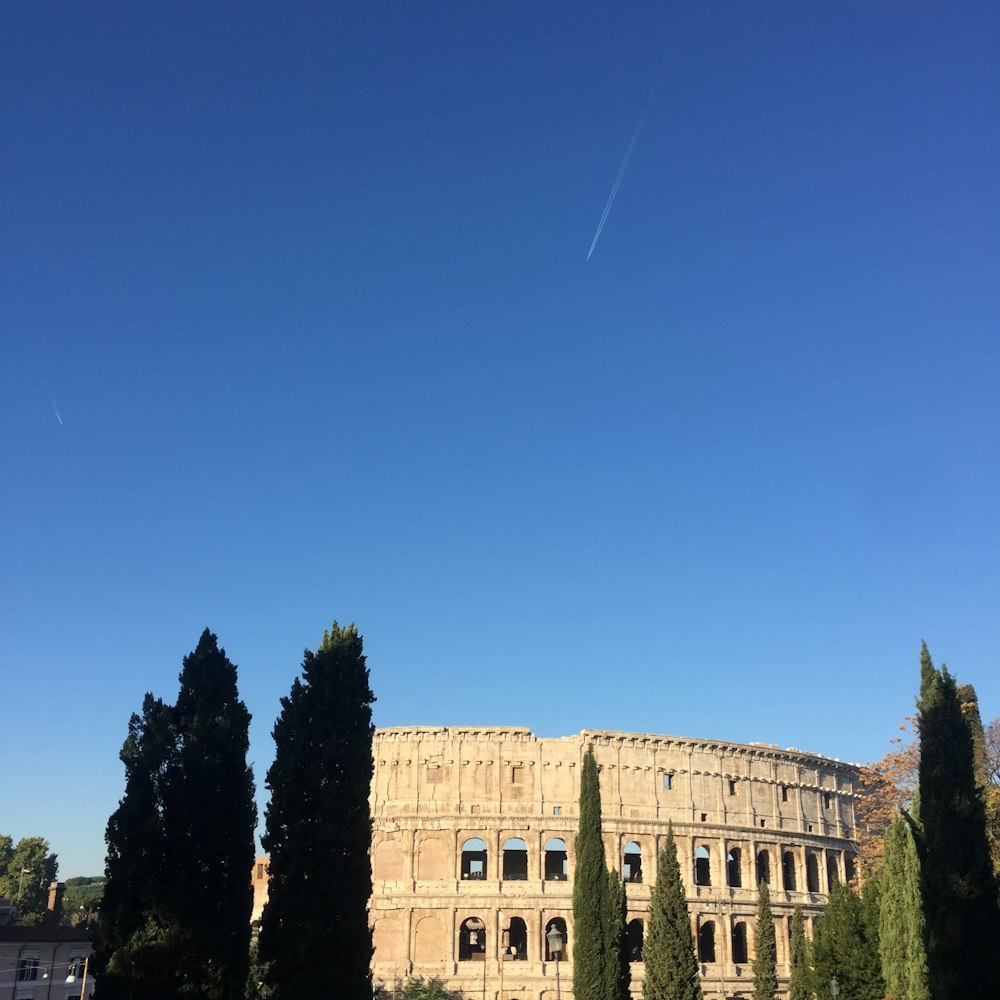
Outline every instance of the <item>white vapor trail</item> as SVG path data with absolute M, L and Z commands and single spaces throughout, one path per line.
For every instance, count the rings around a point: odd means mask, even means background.
M 586 258 L 589 262 L 593 253 L 609 214 L 638 138 L 641 132 L 659 84 L 659 79 L 654 84 L 641 115 L 638 123 L 633 133 L 606 203 Z
M 54 400 L 50 400 L 53 411 L 60 426 L 63 426 L 63 420 Z

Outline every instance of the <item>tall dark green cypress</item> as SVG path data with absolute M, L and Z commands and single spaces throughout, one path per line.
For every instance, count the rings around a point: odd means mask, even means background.
M 775 928 L 770 903 L 768 883 L 762 880 L 758 887 L 757 911 L 754 934 L 755 948 L 755 957 L 753 963 L 753 973 L 754 979 L 752 1000 L 776 1000 L 778 987 Z
M 618 954 L 610 949 L 613 935 L 612 908 L 602 832 L 602 815 L 598 772 L 592 746 L 588 746 L 582 762 L 579 807 L 579 824 L 575 842 L 575 861 L 573 895 L 573 994 L 576 1000 L 614 1000 L 614 984 L 617 980 Z
M 609 992 L 613 1000 L 630 1000 L 631 971 L 627 927 L 627 899 L 625 885 L 619 872 L 611 867 L 608 871 L 610 912 L 608 953 L 611 960 L 608 966 L 611 981 Z
M 790 961 L 789 1000 L 809 1000 L 810 996 L 811 966 L 808 945 L 805 933 L 804 915 L 801 906 L 797 906 L 793 914 L 790 939 Z
M 682 883 L 672 825 L 668 822 L 668 829 L 658 856 L 656 881 L 651 894 L 649 918 L 643 953 L 645 969 L 643 996 L 646 1000 L 703 1000 L 689 915 Z
M 926 925 L 926 948 L 929 991 L 933 1000 L 1000 996 L 1000 911 L 987 841 L 983 803 L 976 785 L 973 739 L 961 708 L 955 681 L 946 668 L 935 669 L 925 643 L 921 652 L 921 686 L 918 704 L 921 751 L 919 778 L 921 833 L 920 843 L 921 887 Z
M 270 793 L 263 846 L 269 853 L 269 897 L 262 916 L 259 952 L 275 1000 L 326 1000 L 334 983 L 336 995 L 347 1000 L 370 1000 L 372 993 L 370 963 L 373 949 L 367 911 L 371 888 L 369 791 L 373 771 L 371 706 L 374 701 L 361 637 L 353 624 L 343 629 L 335 621 L 315 653 L 305 650 L 301 678 L 296 678 L 274 727 L 276 756 L 266 778 Z
M 928 1000 L 926 957 L 923 938 L 924 924 L 919 881 L 919 864 L 914 836 L 909 822 L 900 814 L 890 825 L 885 834 L 879 914 L 879 947 L 887 997 L 891 1000 Z
M 255 854 L 254 837 L 257 815 L 252 771 L 247 763 L 250 714 L 237 692 L 237 670 L 211 631 L 206 628 L 195 650 L 184 659 L 178 698 L 174 710 L 177 743 L 174 760 L 168 772 L 165 807 L 168 858 L 172 859 L 164 894 L 172 911 L 183 915 L 189 938 L 186 973 L 176 995 L 194 1000 L 243 1000 L 248 972 L 252 899 L 251 871 Z
M 853 1000 L 883 1000 L 884 990 L 876 929 L 867 922 L 875 907 L 866 907 L 860 897 L 847 884 L 839 883 L 832 888 L 822 915 L 817 921 L 813 941 L 814 988 L 820 993 L 835 976 L 841 987 L 842 995 Z
M 208 1000 L 237 1000 L 244 994 L 249 958 L 249 922 L 252 900 L 250 880 L 256 813 L 252 775 L 246 761 L 250 715 L 238 697 L 236 668 L 218 646 L 216 636 L 206 629 L 193 653 L 185 658 L 175 707 L 147 694 L 141 716 L 133 715 L 121 756 L 126 768 L 125 796 L 108 823 L 106 881 L 96 945 L 95 967 L 101 1000 L 174 1000 L 187 997 Z

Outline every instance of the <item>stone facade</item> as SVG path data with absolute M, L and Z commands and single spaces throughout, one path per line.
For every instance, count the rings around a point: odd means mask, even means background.
M 821 909 L 831 883 L 853 877 L 855 767 L 819 756 L 767 745 L 590 730 L 565 738 L 538 738 L 525 728 L 406 727 L 377 730 L 374 743 L 375 772 L 372 784 L 374 979 L 390 987 L 409 976 L 440 977 L 467 997 L 488 1000 L 546 1000 L 572 996 L 572 886 L 581 758 L 591 743 L 600 771 L 606 855 L 626 879 L 634 997 L 640 997 L 644 970 L 640 953 L 658 847 L 672 821 L 707 1000 L 749 997 L 752 991 L 753 929 L 758 878 L 769 881 L 777 935 L 779 978 L 787 989 L 789 924 L 795 905 L 803 906 L 809 926 Z M 559 963 L 546 947 L 546 931 L 555 923 L 567 941 Z

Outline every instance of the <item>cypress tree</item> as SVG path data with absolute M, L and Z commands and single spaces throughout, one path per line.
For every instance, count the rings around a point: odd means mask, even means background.
M 133 714 L 121 755 L 126 771 L 125 793 L 107 828 L 106 884 L 96 940 L 95 974 L 100 977 L 100 1000 L 172 1000 L 187 997 L 209 1000 L 236 1000 L 244 995 L 249 960 L 250 872 L 256 816 L 252 776 L 246 762 L 250 716 L 237 694 L 236 668 L 218 646 L 216 636 L 206 629 L 195 651 L 184 659 L 177 705 L 171 706 L 147 693 L 141 716 Z
M 814 987 L 819 994 L 835 976 L 841 987 L 842 995 L 853 1000 L 882 1000 L 884 992 L 876 932 L 865 920 L 872 907 L 866 907 L 859 896 L 846 884 L 838 883 L 832 888 L 822 915 L 817 922 L 813 942 Z
M 919 781 L 921 829 L 920 880 L 926 926 L 926 950 L 929 992 L 932 998 L 1000 997 L 1000 916 L 986 833 L 983 803 L 976 785 L 973 739 L 961 709 L 955 681 L 946 668 L 935 669 L 925 643 L 921 653 L 921 686 L 918 704 L 921 753 Z
M 768 884 L 763 880 L 759 883 L 757 911 L 754 934 L 755 948 L 755 956 L 753 964 L 754 983 L 752 996 L 754 1000 L 776 1000 L 778 987 L 775 928 L 771 910 Z
M 627 927 L 627 900 L 625 886 L 620 874 L 612 867 L 608 872 L 610 913 L 608 954 L 611 960 L 608 964 L 611 981 L 608 994 L 615 1000 L 630 1000 L 631 971 Z
M 797 906 L 794 911 L 792 921 L 790 945 L 790 963 L 789 1000 L 809 1000 L 810 994 L 810 962 L 805 931 L 804 915 L 801 907 Z
M 881 876 L 882 886 L 879 915 L 879 946 L 887 999 L 892 1000 L 928 1000 L 926 957 L 923 940 L 924 925 L 919 883 L 919 864 L 914 836 L 909 823 L 899 815 L 890 825 L 885 835 L 884 860 Z
M 574 937 L 573 946 L 573 988 L 575 1000 L 614 1000 L 614 985 L 618 976 L 618 949 L 611 950 L 616 921 L 612 921 L 612 905 L 603 843 L 601 805 L 598 772 L 592 746 L 588 746 L 582 762 L 578 830 L 575 840 L 575 864 L 573 894 Z
M 644 1000 L 702 1000 L 702 993 L 689 915 L 682 883 L 672 826 L 669 822 L 667 832 L 658 857 L 656 881 L 651 892 L 649 920 L 643 952 L 645 975 L 643 990 Z
M 277 754 L 266 779 L 270 793 L 263 846 L 269 853 L 269 898 L 264 910 L 258 947 L 274 1000 L 326 1000 L 333 984 L 343 1000 L 370 1000 L 372 993 L 370 963 L 373 949 L 367 910 L 371 887 L 369 790 L 373 770 L 371 705 L 374 700 L 361 638 L 354 624 L 342 629 L 335 621 L 315 653 L 305 650 L 301 678 L 296 678 L 273 729 Z
M 250 917 L 252 906 L 251 870 L 255 854 L 254 837 L 257 816 L 252 771 L 247 764 L 249 712 L 237 694 L 237 669 L 218 645 L 216 636 L 206 628 L 194 652 L 185 657 L 180 678 L 180 690 L 174 711 L 177 742 L 174 760 L 166 778 L 167 856 L 172 859 L 164 889 L 170 911 L 182 914 L 188 938 L 187 969 L 177 995 L 198 1000 L 243 1000 L 249 967 Z

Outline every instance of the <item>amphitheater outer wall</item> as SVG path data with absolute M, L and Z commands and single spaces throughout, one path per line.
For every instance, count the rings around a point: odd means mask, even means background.
M 374 978 L 389 990 L 409 976 L 438 977 L 471 1000 L 548 1000 L 572 996 L 572 887 L 581 759 L 592 744 L 600 775 L 606 857 L 624 876 L 636 959 L 640 958 L 657 852 L 669 822 L 673 824 L 706 1000 L 751 996 L 757 878 L 768 878 L 776 928 L 780 989 L 786 993 L 789 969 L 788 929 L 795 906 L 802 906 L 808 928 L 821 910 L 832 882 L 853 877 L 856 767 L 820 756 L 761 744 L 588 730 L 562 738 L 538 738 L 525 728 L 408 727 L 377 730 L 374 742 L 375 766 L 371 792 L 373 886 Z M 560 963 L 547 951 L 544 933 L 554 919 L 568 938 Z M 633 996 L 641 997 L 644 966 L 640 959 L 631 963 Z

